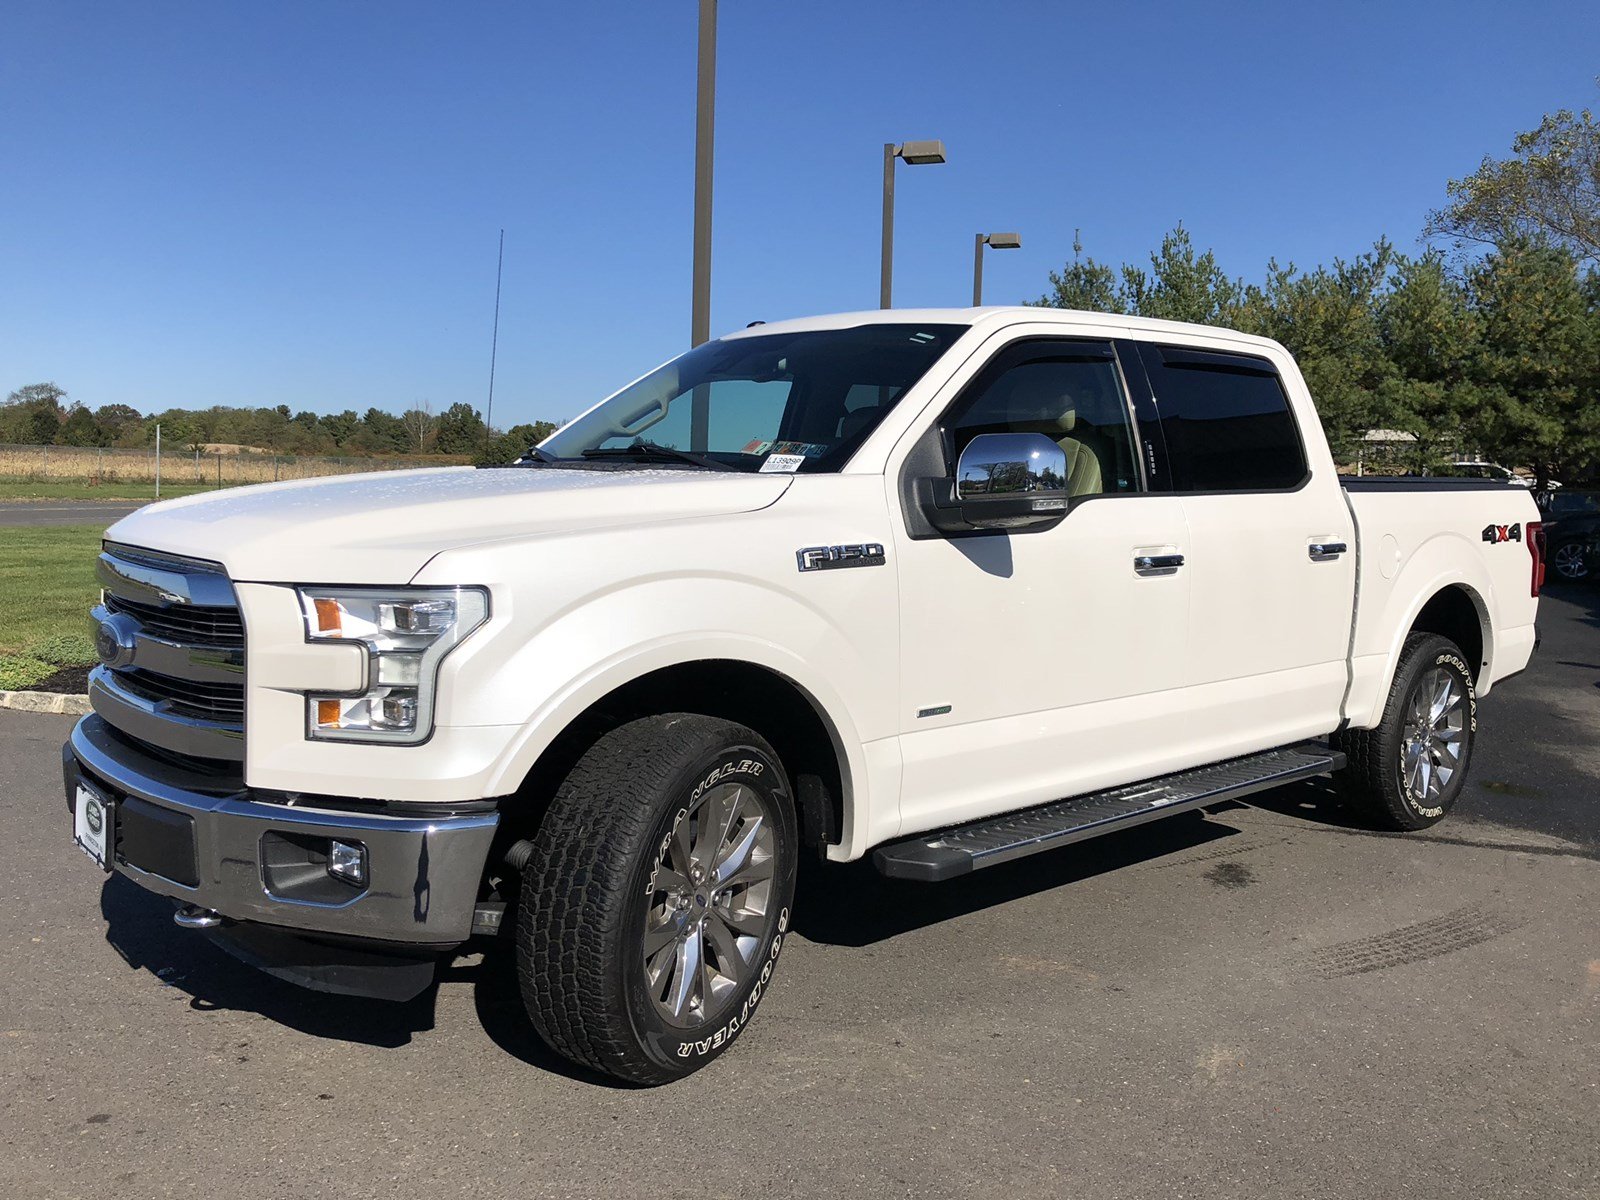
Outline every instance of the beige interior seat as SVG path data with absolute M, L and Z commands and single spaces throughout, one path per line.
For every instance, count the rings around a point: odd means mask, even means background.
M 1077 429 L 1076 409 L 1068 408 L 1057 419 L 1057 429 L 1061 436 L 1056 439 L 1066 458 L 1069 498 L 1104 492 L 1104 463 L 1111 460 L 1111 447 L 1109 441 L 1097 431 L 1090 428 Z

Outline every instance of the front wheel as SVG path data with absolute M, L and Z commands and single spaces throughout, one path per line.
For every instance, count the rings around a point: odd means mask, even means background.
M 694 714 L 672 714 L 633 721 L 597 739 L 563 781 L 535 838 L 535 850 L 523 872 L 516 935 L 519 980 L 528 1014 L 547 1044 L 573 1061 L 631 1082 L 657 1085 L 687 1075 L 724 1052 L 746 1026 L 767 989 L 788 928 L 798 856 L 795 810 L 782 765 L 762 737 L 735 723 Z
M 1334 737 L 1336 746 L 1347 754 L 1347 766 L 1336 776 L 1345 801 L 1354 811 L 1382 829 L 1419 830 L 1441 821 L 1455 803 L 1463 787 L 1476 729 L 1476 697 L 1470 670 L 1456 644 L 1439 635 L 1415 633 L 1407 637 L 1379 726 L 1368 730 L 1348 730 Z

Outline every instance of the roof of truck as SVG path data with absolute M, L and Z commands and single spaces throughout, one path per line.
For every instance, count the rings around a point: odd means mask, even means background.
M 723 336 L 727 338 L 813 330 L 847 328 L 871 323 L 989 325 L 999 327 L 1020 322 L 1072 325 L 1115 326 L 1149 333 L 1199 335 L 1270 348 L 1282 348 L 1269 339 L 1221 327 L 1089 311 L 1015 305 L 956 308 L 931 308 L 879 309 L 829 314 L 759 323 Z

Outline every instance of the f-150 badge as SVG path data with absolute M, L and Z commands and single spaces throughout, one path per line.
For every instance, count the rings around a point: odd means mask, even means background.
M 1486 543 L 1495 544 L 1508 541 L 1519 542 L 1523 539 L 1520 522 L 1509 526 L 1491 524 L 1485 527 L 1482 533 L 1482 540 Z
M 817 546 L 800 549 L 796 553 L 798 568 L 801 572 L 884 565 L 886 561 L 884 546 L 877 543 L 865 543 L 828 546 Z

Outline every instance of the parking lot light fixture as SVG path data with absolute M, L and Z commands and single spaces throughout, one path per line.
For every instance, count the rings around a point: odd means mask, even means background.
M 882 201 L 882 231 L 880 285 L 880 308 L 891 308 L 895 166 L 897 158 L 911 165 L 941 164 L 947 161 L 944 146 L 941 140 L 923 140 L 900 143 L 885 143 L 883 148 L 884 170 Z
M 973 282 L 973 307 L 982 306 L 983 251 L 986 245 L 995 250 L 1022 248 L 1020 234 L 1013 232 L 998 232 L 987 234 L 978 233 L 975 237 L 974 271 Z

